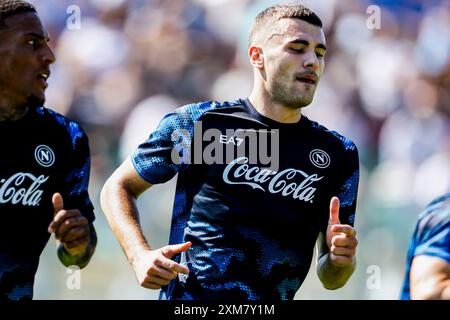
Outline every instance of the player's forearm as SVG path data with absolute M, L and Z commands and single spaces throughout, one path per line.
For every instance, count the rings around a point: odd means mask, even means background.
M 428 281 L 424 281 L 418 284 L 413 284 L 411 288 L 411 298 L 414 300 L 450 300 L 450 280 L 448 279 L 443 281 L 432 279 L 428 279 Z
M 447 280 L 447 281 L 442 291 L 441 298 L 443 300 L 450 300 L 450 280 Z
M 113 232 L 117 238 L 129 261 L 131 263 L 133 258 L 139 250 L 151 249 L 145 238 L 141 229 L 139 219 L 139 213 L 136 204 L 136 197 L 121 184 L 110 179 L 106 183 L 101 192 L 101 207 Z
M 76 255 L 72 255 L 65 250 L 64 244 L 60 243 L 57 250 L 57 254 L 59 259 L 63 265 L 67 267 L 72 266 L 77 266 L 81 269 L 85 267 L 89 262 L 93 255 L 94 254 L 97 242 L 97 238 L 95 230 L 92 227 L 90 235 L 90 240 L 88 245 L 83 253 Z
M 330 259 L 330 253 L 324 255 L 319 259 L 317 267 L 317 271 L 319 278 L 326 289 L 332 290 L 337 289 L 344 286 L 353 273 L 355 269 L 356 265 L 356 258 L 353 258 L 353 264 L 346 266 L 337 266 L 332 263 Z

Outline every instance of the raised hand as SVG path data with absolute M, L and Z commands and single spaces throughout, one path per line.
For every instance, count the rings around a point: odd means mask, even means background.
M 339 217 L 340 200 L 336 197 L 332 197 L 330 204 L 330 212 L 326 236 L 326 240 L 330 253 L 330 257 L 331 263 L 337 266 L 348 266 L 353 264 L 358 242 L 356 238 L 356 231 L 352 226 L 345 224 L 340 224 Z
M 82 254 L 86 251 L 86 249 L 90 242 L 90 236 L 89 223 L 86 217 L 83 216 L 78 209 L 65 210 L 63 198 L 60 193 L 55 193 L 52 198 L 52 201 L 54 209 L 54 218 L 48 228 L 48 233 L 55 233 L 55 237 L 63 244 L 65 249 L 70 255 L 75 256 Z

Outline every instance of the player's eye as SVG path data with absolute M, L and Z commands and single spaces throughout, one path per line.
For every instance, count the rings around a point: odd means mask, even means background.
M 35 49 L 39 48 L 41 45 L 42 43 L 43 42 L 37 39 L 29 39 L 28 41 L 27 39 L 27 44 L 31 46 Z
M 322 58 L 325 56 L 325 52 L 316 52 L 317 57 Z
M 295 52 L 296 53 L 304 53 L 304 51 L 305 51 L 303 47 L 291 47 L 291 50 Z

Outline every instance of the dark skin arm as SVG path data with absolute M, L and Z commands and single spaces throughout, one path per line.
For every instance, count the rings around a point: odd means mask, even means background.
M 61 194 L 55 193 L 52 199 L 54 210 L 54 218 L 48 227 L 48 231 L 55 234 L 55 238 L 61 242 L 57 251 L 61 263 L 67 267 L 74 265 L 83 268 L 88 264 L 95 251 L 97 240 L 96 232 L 94 226 L 81 213 L 78 209 L 64 209 L 64 203 Z

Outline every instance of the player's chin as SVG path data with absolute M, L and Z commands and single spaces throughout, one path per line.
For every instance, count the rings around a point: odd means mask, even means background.
M 29 106 L 32 107 L 39 107 L 44 105 L 46 99 L 45 98 L 45 93 L 44 91 L 40 91 L 29 95 L 29 96 L 27 100 Z
M 308 96 L 303 94 L 303 95 L 297 97 L 297 99 L 295 99 L 294 103 L 292 103 L 293 108 L 297 109 L 309 106 L 311 104 L 313 100 L 313 96 Z

